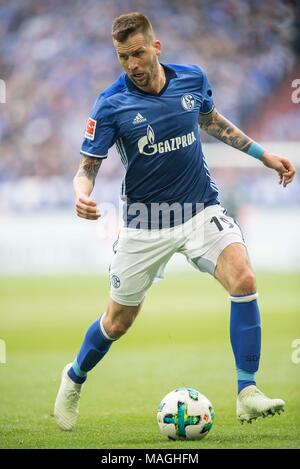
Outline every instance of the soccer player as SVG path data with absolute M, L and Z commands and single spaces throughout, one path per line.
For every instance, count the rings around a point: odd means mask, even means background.
M 284 400 L 267 398 L 256 386 L 256 375 L 259 365 L 261 342 L 261 330 L 255 278 L 251 268 L 244 240 L 239 227 L 220 204 L 218 197 L 218 188 L 211 178 L 201 147 L 199 128 L 227 144 L 257 159 L 279 174 L 279 183 L 285 187 L 294 179 L 295 169 L 287 158 L 273 154 L 251 139 L 218 112 L 213 102 L 211 86 L 204 70 L 196 65 L 160 64 L 161 43 L 156 38 L 149 20 L 142 14 L 135 12 L 119 16 L 114 20 L 112 28 L 113 44 L 124 73 L 109 87 L 101 93 L 95 103 L 89 118 L 81 151 L 82 157 L 74 182 L 77 216 L 96 221 L 101 215 L 91 195 L 99 168 L 110 147 L 115 143 L 126 170 L 122 188 L 124 202 L 124 225 L 121 229 L 110 269 L 110 296 L 104 313 L 88 329 L 76 359 L 64 368 L 54 410 L 56 422 L 62 430 L 72 430 L 77 420 L 80 394 L 88 374 L 106 354 L 115 340 L 119 339 L 134 322 L 146 293 L 156 277 L 161 276 L 165 265 L 175 252 L 181 252 L 196 269 L 210 273 L 220 282 L 229 293 L 231 305 L 230 336 L 236 365 L 238 393 L 237 402 L 237 419 L 249 422 L 260 417 L 284 410 Z

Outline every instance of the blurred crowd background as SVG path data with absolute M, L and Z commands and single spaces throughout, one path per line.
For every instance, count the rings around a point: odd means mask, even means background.
M 148 15 L 162 44 L 162 63 L 195 63 L 205 68 L 213 86 L 214 97 L 218 110 L 258 141 L 300 141 L 300 106 L 291 101 L 291 82 L 300 76 L 300 2 L 275 0 L 217 0 L 210 2 L 203 0 L 63 0 L 0 0 L 0 78 L 6 82 L 6 104 L 0 104 L 0 213 L 49 208 L 73 207 L 72 182 L 80 158 L 79 152 L 87 118 L 96 96 L 122 73 L 111 42 L 111 23 L 116 16 L 131 11 L 140 11 Z M 274 176 L 262 170 L 245 170 L 241 171 L 213 169 L 213 174 L 224 195 L 233 194 L 238 207 L 245 203 L 294 204 L 300 203 L 300 187 L 298 181 L 283 195 L 275 186 Z M 117 201 L 119 193 L 119 186 L 124 170 L 113 148 L 101 169 L 96 194 L 106 201 Z M 211 141 L 204 133 L 202 141 Z

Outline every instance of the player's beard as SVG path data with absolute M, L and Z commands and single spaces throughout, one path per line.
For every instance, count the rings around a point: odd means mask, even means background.
M 144 76 L 141 80 L 135 79 L 134 75 L 130 76 L 136 85 L 137 86 L 141 88 L 148 88 L 156 77 L 158 72 L 158 63 L 156 57 L 155 57 L 149 67 L 149 71 L 142 72 Z

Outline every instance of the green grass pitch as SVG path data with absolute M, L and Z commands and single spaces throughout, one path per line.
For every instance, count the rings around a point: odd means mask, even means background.
M 258 286 L 263 329 L 262 359 L 257 384 L 268 395 L 286 400 L 286 412 L 280 416 L 270 417 L 249 425 L 240 425 L 235 416 L 236 388 L 234 363 L 229 340 L 229 303 L 226 293 L 216 281 L 203 274 L 193 272 L 179 276 L 169 274 L 164 282 L 153 286 L 146 298 L 143 309 L 130 331 L 119 341 L 115 343 L 103 361 L 90 375 L 82 396 L 79 421 L 75 431 L 66 433 L 57 429 L 51 414 L 63 366 L 73 359 L 88 326 L 105 307 L 108 289 L 108 278 L 1 278 L 0 283 L 0 338 L 5 340 L 7 349 L 7 364 L 0 364 L 0 448 L 6 448 L 266 448 L 300 448 L 300 365 L 292 362 L 292 341 L 300 336 L 300 274 L 279 275 L 273 274 L 258 274 Z M 216 414 L 214 426 L 208 436 L 200 442 L 170 442 L 160 433 L 156 420 L 156 409 L 163 396 L 174 388 L 185 386 L 195 387 L 213 402 Z

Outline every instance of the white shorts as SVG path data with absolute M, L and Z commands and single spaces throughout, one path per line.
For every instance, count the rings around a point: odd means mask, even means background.
M 114 245 L 115 253 L 110 268 L 110 297 L 119 304 L 131 306 L 140 304 L 155 279 L 163 278 L 165 266 L 174 253 L 182 253 L 196 269 L 214 275 L 218 257 L 225 247 L 233 243 L 245 244 L 241 230 L 233 218 L 226 215 L 226 210 L 220 205 L 213 205 L 206 208 L 183 224 L 170 228 L 151 230 L 129 228 L 123 227 L 120 232 L 118 240 Z

